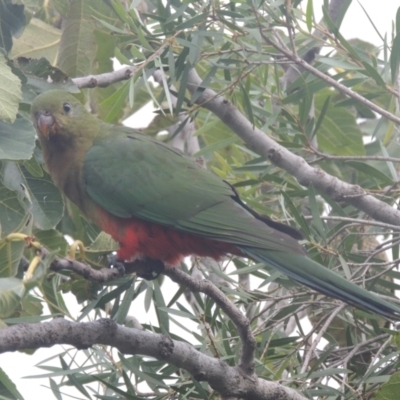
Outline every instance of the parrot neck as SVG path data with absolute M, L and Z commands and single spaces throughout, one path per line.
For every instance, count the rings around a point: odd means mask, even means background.
M 58 188 L 63 193 L 80 208 L 81 208 L 85 215 L 91 201 L 84 188 L 83 173 L 83 165 L 86 154 L 95 141 L 100 125 L 96 124 L 85 131 L 84 135 L 79 135 L 58 134 L 46 139 L 41 139 L 44 161 L 50 173 L 53 181 Z M 88 134 L 89 129 L 93 134 Z

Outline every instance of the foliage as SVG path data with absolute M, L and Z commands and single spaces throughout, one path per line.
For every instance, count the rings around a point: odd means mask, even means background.
M 398 13 L 393 38 L 382 38 L 381 49 L 359 39 L 347 41 L 340 33 L 340 21 L 344 14 L 333 18 L 326 8 L 321 25 L 313 17 L 313 0 L 288 2 L 270 1 L 204 1 L 56 0 L 0 0 L 0 155 L 2 172 L 0 186 L 0 315 L 2 325 L 39 322 L 51 315 L 71 317 L 64 294 L 70 291 L 85 308 L 74 319 L 109 317 L 122 324 L 135 307 L 156 307 L 157 322 L 142 329 L 171 334 L 171 338 L 196 344 L 196 348 L 235 366 L 241 349 L 233 322 L 206 296 L 187 294 L 180 287 L 172 296 L 165 291 L 166 280 L 147 281 L 132 274 L 104 284 L 91 282 L 75 274 L 50 270 L 52 258 L 67 256 L 66 235 L 85 244 L 85 260 L 95 268 L 107 265 L 106 255 L 117 248 L 111 239 L 82 217 L 72 204 L 66 204 L 47 174 L 29 115 L 30 103 L 37 94 L 57 86 L 75 92 L 101 119 L 118 124 L 152 100 L 158 114 L 144 131 L 176 144 L 177 137 L 198 143 L 197 157 L 202 157 L 208 168 L 233 185 L 246 203 L 257 211 L 301 229 L 311 258 L 381 295 L 393 296 L 400 274 L 394 267 L 399 259 L 399 229 L 370 218 L 351 202 L 300 184 L 293 176 L 246 147 L 244 142 L 208 109 L 195 104 L 202 92 L 188 93 L 189 70 L 194 67 L 202 79 L 202 88 L 211 88 L 234 104 L 253 125 L 289 150 L 338 179 L 359 186 L 383 202 L 397 208 L 399 135 L 395 122 L 372 111 L 368 103 L 349 96 L 342 88 L 346 88 L 393 114 L 398 113 L 398 73 L 400 61 L 400 18 Z M 256 374 L 294 388 L 309 398 L 396 398 L 398 387 L 398 338 L 383 319 L 349 307 L 329 321 L 339 304 L 314 292 L 267 268 L 241 258 L 229 263 L 193 260 L 181 266 L 214 281 L 249 319 L 256 339 Z M 60 366 L 47 374 L 55 398 L 61 398 L 60 387 L 71 386 L 90 399 L 90 388 L 100 388 L 99 398 L 141 398 L 136 386 L 145 381 L 154 398 L 215 398 L 211 387 L 166 362 L 138 355 L 114 354 L 102 345 L 86 351 L 88 358 L 78 369 L 69 363 L 69 351 L 59 355 Z M 104 88 L 78 90 L 74 78 L 110 72 L 113 68 L 112 58 L 136 68 L 132 77 Z M 311 53 L 313 67 L 340 84 L 339 88 L 309 71 L 297 72 L 272 42 L 306 59 Z M 0 395 L 10 399 L 21 399 L 4 366 L 0 373 Z M 31 279 L 26 277 L 26 268 L 35 261 L 37 243 L 45 247 L 51 256 L 40 261 Z M 307 349 L 318 331 L 327 343 L 311 353 Z M 181 135 L 193 120 L 197 131 L 193 138 Z M 306 333 L 302 319 L 308 317 L 313 329 Z M 161 71 L 157 86 L 148 79 Z M 171 325 L 178 325 L 185 334 L 174 334 Z M 186 321 L 196 321 L 197 329 L 187 329 Z

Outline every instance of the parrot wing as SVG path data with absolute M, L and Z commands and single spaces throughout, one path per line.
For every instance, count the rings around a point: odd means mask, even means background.
M 127 128 L 115 126 L 110 137 L 104 137 L 94 143 L 84 159 L 83 174 L 86 191 L 95 202 L 112 214 L 124 218 L 134 217 L 180 230 L 184 232 L 230 243 L 262 247 L 266 249 L 305 254 L 296 240 L 261 221 L 243 206 L 233 188 L 215 175 L 204 169 L 193 160 L 182 153 L 158 141 Z M 272 225 L 286 229 L 289 227 L 269 220 Z

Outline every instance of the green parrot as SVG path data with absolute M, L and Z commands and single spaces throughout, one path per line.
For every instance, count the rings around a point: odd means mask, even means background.
M 183 257 L 190 255 L 207 256 L 217 259 L 227 253 L 252 259 L 273 267 L 295 280 L 319 292 L 391 319 L 400 319 L 400 308 L 353 284 L 308 258 L 306 252 L 298 241 L 303 237 L 297 230 L 258 214 L 241 201 L 236 192 L 231 186 L 197 164 L 194 160 L 168 145 L 126 127 L 104 123 L 89 113 L 77 99 L 65 91 L 54 90 L 38 95 L 32 104 L 32 117 L 39 136 L 45 163 L 56 186 L 90 219 L 120 243 L 118 258 L 123 261 L 146 257 L 162 261 L 168 266 L 177 266 Z

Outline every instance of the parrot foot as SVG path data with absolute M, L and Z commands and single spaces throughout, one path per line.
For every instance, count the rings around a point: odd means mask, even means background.
M 117 269 L 120 275 L 121 276 L 125 275 L 126 271 L 126 269 L 124 263 L 119 260 L 116 254 L 111 254 L 107 256 L 107 257 L 109 265 L 110 268 L 114 268 Z
M 137 276 L 142 278 L 146 280 L 153 280 L 157 279 L 159 275 L 163 272 L 165 268 L 165 264 L 160 260 L 145 257 L 129 262 L 125 263 L 125 266 L 129 274 L 130 273 L 135 272 Z
M 118 258 L 117 254 L 111 254 L 107 256 L 110 268 L 115 268 L 119 271 L 121 276 L 127 273 L 130 274 L 135 272 L 137 276 L 147 280 L 153 280 L 157 279 L 159 275 L 163 272 L 165 268 L 165 264 L 160 260 L 144 257 L 137 259 L 133 261 L 127 261 L 123 262 Z

